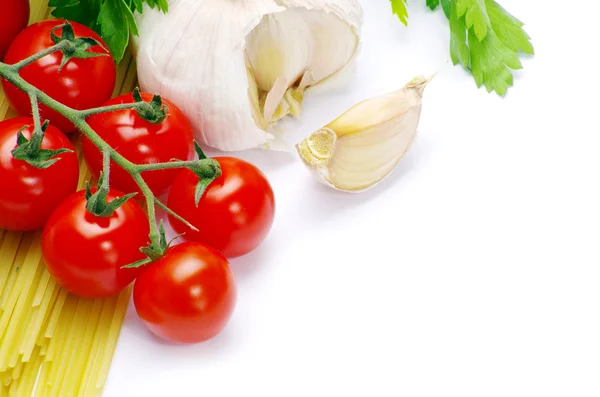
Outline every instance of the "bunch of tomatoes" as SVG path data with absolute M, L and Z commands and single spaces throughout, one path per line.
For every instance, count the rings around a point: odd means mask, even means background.
M 0 228 L 18 231 L 42 230 L 42 252 L 47 268 L 60 285 L 76 295 L 87 298 L 104 298 L 117 294 L 133 282 L 135 310 L 153 333 L 167 340 L 180 343 L 202 342 L 218 334 L 227 324 L 235 307 L 237 289 L 228 259 L 249 253 L 260 245 L 271 229 L 275 208 L 273 190 L 264 175 L 253 165 L 234 157 L 216 157 L 222 172 L 207 188 L 197 204 L 194 193 L 201 178 L 189 169 L 170 169 L 142 172 L 142 177 L 156 197 L 168 194 L 167 206 L 193 225 L 195 230 L 170 215 L 169 221 L 173 229 L 184 237 L 184 242 L 171 245 L 163 256 L 144 266 L 133 268 L 124 267 L 146 257 L 139 249 L 149 244 L 149 220 L 137 198 L 126 201 L 111 214 L 97 215 L 86 209 L 87 191 L 76 191 L 79 180 L 79 162 L 72 142 L 76 129 L 63 115 L 41 104 L 39 108 L 42 120 L 49 120 L 41 146 L 46 150 L 71 149 L 56 156 L 52 165 L 41 168 L 12 156 L 20 135 L 30 141 L 35 127 L 29 95 L 3 79 L 2 85 L 9 103 L 20 116 L 0 122 Z M 86 120 L 93 130 L 116 151 L 134 164 L 154 164 L 174 160 L 190 161 L 195 158 L 193 130 L 187 118 L 172 102 L 162 99 L 168 111 L 166 119 L 158 124 L 147 122 L 133 109 L 94 114 Z M 81 110 L 114 104 L 135 102 L 132 93 L 111 98 L 116 79 L 115 63 L 105 45 L 94 45 L 88 51 L 105 55 L 87 58 L 72 58 L 61 68 L 62 52 L 52 53 L 18 71 L 22 78 L 57 101 L 73 109 Z M 0 42 L 0 56 L 5 64 L 14 64 L 52 46 L 51 31 L 65 21 L 49 20 L 27 26 L 29 11 L 27 1 L 15 0 L 0 19 L 0 36 L 9 43 Z M 108 201 L 139 191 L 139 187 L 128 172 L 111 162 Z M 83 157 L 93 175 L 98 176 L 103 168 L 103 155 L 89 139 L 83 138 Z M 88 27 L 71 22 L 75 37 L 90 37 L 103 44 L 102 39 Z M 142 93 L 145 102 L 153 95 Z

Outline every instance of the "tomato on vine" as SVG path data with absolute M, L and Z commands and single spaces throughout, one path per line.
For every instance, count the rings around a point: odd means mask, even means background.
M 38 153 L 25 151 L 21 153 L 20 159 L 15 158 L 13 152 L 17 146 L 20 132 L 25 140 L 31 141 L 34 129 L 34 120 L 29 117 L 17 117 L 0 122 L 0 206 L 0 228 L 11 230 L 28 231 L 42 228 L 54 209 L 67 197 L 76 191 L 79 175 L 79 163 L 72 144 L 63 133 L 51 125 L 47 126 L 40 148 L 42 152 L 66 149 L 71 151 L 61 153 L 47 160 L 54 163 L 46 168 L 35 166 Z
M 214 337 L 225 328 L 231 317 L 235 307 L 237 296 L 237 289 L 234 276 L 225 257 L 213 248 L 200 243 L 186 242 L 170 248 L 164 257 L 149 265 L 135 282 L 133 296 L 135 308 L 139 316 L 152 333 L 168 341 L 179 343 L 198 343 Z
M 120 110 L 91 116 L 88 120 L 89 124 L 101 138 L 128 160 L 137 165 L 168 162 L 174 159 L 185 161 L 192 160 L 194 156 L 194 140 L 192 127 L 185 115 L 172 103 L 162 98 L 162 103 L 167 109 L 166 118 L 159 123 L 153 123 L 144 119 L 135 109 Z M 142 173 L 142 177 L 156 196 L 166 192 L 180 171 L 179 169 L 164 169 Z M 126 170 L 111 162 L 111 185 L 124 192 L 140 192 L 139 187 Z M 83 138 L 83 149 L 84 157 L 92 173 L 97 177 L 102 169 L 102 154 L 89 139 Z M 136 102 L 132 93 L 119 96 L 107 102 L 103 106 L 108 106 Z M 141 100 L 148 102 L 152 100 L 153 96 L 147 93 L 141 93 Z
M 88 37 L 103 45 L 96 44 L 84 50 L 88 53 L 95 53 L 101 55 L 88 58 L 71 57 L 66 64 L 61 65 L 67 54 L 59 51 L 46 56 L 22 68 L 18 73 L 22 78 L 62 104 L 77 110 L 93 108 L 99 106 L 111 97 L 116 79 L 116 67 L 114 61 L 101 38 L 90 28 L 75 22 L 70 22 L 72 30 L 65 32 L 63 28 L 53 29 L 66 22 L 62 20 L 47 20 L 30 25 L 14 39 L 7 52 L 3 62 L 13 64 L 55 45 L 51 33 L 58 38 L 70 38 L 72 32 L 75 38 Z M 31 115 L 31 105 L 29 95 L 3 79 L 2 84 L 7 98 L 11 106 L 19 115 Z M 63 115 L 43 105 L 39 105 L 42 119 L 46 119 L 65 133 L 72 132 L 75 128 Z
M 29 0 L 11 0 L 2 2 L 2 12 L 0 12 L 0 61 L 4 58 L 5 54 L 14 38 L 27 26 L 30 15 L 30 9 Z
M 195 199 L 196 188 L 200 179 L 195 173 L 187 169 L 182 171 L 173 184 L 169 193 L 168 206 L 198 229 L 196 232 L 173 217 L 169 217 L 170 224 L 176 232 L 184 235 L 186 239 L 211 245 L 230 258 L 247 254 L 257 248 L 267 236 L 272 226 L 275 210 L 275 202 L 273 190 L 263 173 L 253 165 L 241 159 L 230 157 L 214 157 L 221 167 L 222 175 L 209 184 L 196 206 Z
M 122 267 L 146 258 L 139 248 L 147 246 L 149 230 L 148 219 L 144 211 L 135 200 L 128 200 L 107 216 L 97 216 L 86 209 L 86 191 L 79 191 L 70 196 L 53 212 L 44 229 L 42 239 L 42 252 L 48 271 L 60 285 L 76 295 L 88 298 L 104 298 L 119 293 L 137 277 L 143 268 L 124 268 Z M 119 191 L 109 190 L 106 199 L 111 201 L 123 196 Z

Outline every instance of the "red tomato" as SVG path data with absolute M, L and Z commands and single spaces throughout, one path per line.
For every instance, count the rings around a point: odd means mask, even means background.
M 111 97 L 116 78 L 116 66 L 108 50 L 96 45 L 86 51 L 110 55 L 81 59 L 72 59 L 59 71 L 59 67 L 63 57 L 63 53 L 57 52 L 47 56 L 21 69 L 20 76 L 28 82 L 47 94 L 54 99 L 69 107 L 80 110 L 100 106 Z M 56 26 L 63 24 L 65 20 L 48 20 L 30 25 L 16 37 L 6 54 L 5 63 L 13 64 L 50 47 L 54 45 L 51 39 L 50 32 Z M 3 79 L 2 84 L 10 104 L 18 114 L 25 115 L 31 114 L 30 100 L 27 94 L 17 88 L 7 81 Z M 74 127 L 66 118 L 45 106 L 40 105 L 42 118 L 50 120 L 52 124 L 67 133 L 73 131 Z M 107 47 L 97 34 L 89 28 L 76 22 L 71 22 L 76 37 L 91 37 L 97 40 Z M 54 33 L 60 37 L 62 30 L 58 30 Z
M 47 128 L 41 149 L 55 149 L 66 148 L 74 151 L 56 156 L 59 160 L 48 168 L 44 169 L 35 167 L 22 160 L 13 159 L 12 151 L 17 145 L 17 134 L 22 127 L 29 125 L 22 133 L 27 139 L 31 139 L 34 122 L 32 118 L 26 117 L 17 117 L 0 122 L 0 228 L 23 231 L 41 229 L 55 208 L 67 197 L 76 191 L 79 175 L 79 163 L 72 144 L 61 131 L 50 125 Z
M 193 130 L 187 118 L 176 106 L 167 100 L 163 99 L 163 103 L 168 107 L 168 116 L 161 124 L 153 124 L 142 119 L 135 110 L 125 110 L 95 115 L 88 120 L 91 127 L 110 145 L 126 158 L 136 164 L 149 164 L 161 162 L 168 162 L 173 159 L 192 160 L 195 156 Z M 156 196 L 166 192 L 180 171 L 176 169 L 144 172 L 142 176 Z M 139 188 L 128 173 L 112 162 L 111 167 L 111 182 L 114 187 L 125 192 L 139 192 Z M 102 156 L 100 151 L 85 137 L 83 143 L 83 154 L 92 173 L 97 176 L 102 169 Z M 117 104 L 134 102 L 133 95 L 131 93 L 122 95 L 107 102 L 105 106 Z M 147 93 L 142 93 L 142 100 L 147 101 L 151 100 L 153 96 Z
M 17 36 L 19 32 L 25 28 L 28 24 L 30 12 L 29 0 L 9 0 L 0 2 L 0 6 L 2 10 L 0 13 L 0 60 L 2 60 L 13 39 Z
M 171 247 L 163 258 L 148 266 L 135 282 L 133 295 L 135 308 L 139 316 L 152 333 L 166 340 L 177 343 L 197 343 L 210 339 L 222 331 L 229 321 L 235 307 L 237 296 L 237 289 L 234 277 L 226 258 L 213 248 L 199 243 L 188 242 Z
M 221 166 L 222 176 L 210 183 L 196 208 L 195 201 L 195 192 L 199 177 L 187 169 L 182 171 L 171 187 L 167 206 L 200 230 L 194 231 L 173 217 L 168 217 L 173 229 L 179 233 L 184 233 L 186 239 L 205 243 L 214 247 L 230 258 L 247 254 L 259 246 L 269 233 L 273 222 L 275 209 L 274 193 L 265 176 L 253 165 L 240 159 L 229 157 L 215 157 Z
M 78 191 L 66 199 L 54 212 L 44 228 L 42 239 L 42 252 L 48 270 L 61 286 L 79 296 L 89 298 L 104 298 L 118 293 L 130 284 L 139 274 L 142 268 L 125 269 L 121 267 L 145 258 L 139 249 L 147 245 L 149 232 L 148 219 L 139 204 L 134 200 L 128 200 L 110 216 L 106 217 L 95 216 L 86 210 L 85 191 Z M 109 200 L 123 196 L 120 192 L 111 190 L 108 196 Z

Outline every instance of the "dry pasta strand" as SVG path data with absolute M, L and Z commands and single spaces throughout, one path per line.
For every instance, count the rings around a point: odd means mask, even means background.
M 70 294 L 59 286 L 47 271 L 41 258 L 40 233 L 22 233 L 0 230 L 0 396 L 37 397 L 59 396 L 64 397 L 76 396 L 87 397 L 100 395 L 106 381 L 113 355 L 131 296 L 131 288 L 112 298 L 101 300 L 84 300 Z M 118 67 L 114 95 L 132 91 L 137 81 L 135 64 L 128 54 Z M 31 0 L 31 22 L 50 18 L 46 0 Z M 4 96 L 0 90 L 0 118 L 14 117 L 15 113 L 9 107 Z M 79 189 L 92 178 L 81 155 Z M 74 141 L 77 152 L 81 154 L 81 138 Z

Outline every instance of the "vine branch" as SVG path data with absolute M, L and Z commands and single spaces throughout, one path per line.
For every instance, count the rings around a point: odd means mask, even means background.
M 53 46 L 12 65 L 0 62 L 0 76 L 21 90 L 27 93 L 31 101 L 31 105 L 34 122 L 34 132 L 29 146 L 41 145 L 44 135 L 45 124 L 41 123 L 39 103 L 59 113 L 68 120 L 101 151 L 103 158 L 103 173 L 98 191 L 102 190 L 108 194 L 111 161 L 129 173 L 138 186 L 145 199 L 150 231 L 150 245 L 140 249 L 148 255 L 148 259 L 134 265 L 145 264 L 163 255 L 168 247 L 164 235 L 164 228 L 157 226 L 155 206 L 158 206 L 191 228 L 197 230 L 194 226 L 170 209 L 155 196 L 140 174 L 144 172 L 167 169 L 186 168 L 191 170 L 203 178 L 211 181 L 221 175 L 219 163 L 215 160 L 199 156 L 200 160 L 190 161 L 173 160 L 165 163 L 145 164 L 135 164 L 125 158 L 113 148 L 87 123 L 86 118 L 97 114 L 132 109 L 136 110 L 141 117 L 147 116 L 149 122 L 160 123 L 166 115 L 163 108 L 157 109 L 157 103 L 161 106 L 160 97 L 156 96 L 151 103 L 139 100 L 133 103 L 112 105 L 83 110 L 77 110 L 69 107 L 55 100 L 22 78 L 19 73 L 22 68 L 44 57 L 60 51 L 63 52 L 63 56 L 76 57 L 71 51 L 76 43 L 72 40 L 63 36 L 62 40 Z M 108 203 L 102 203 L 108 205 L 102 208 L 110 208 L 110 212 L 102 216 L 110 215 L 114 209 Z M 120 204 L 134 195 L 128 195 L 120 200 Z M 57 27 L 69 28 L 68 23 Z M 135 90 L 134 97 L 139 96 L 139 92 Z

